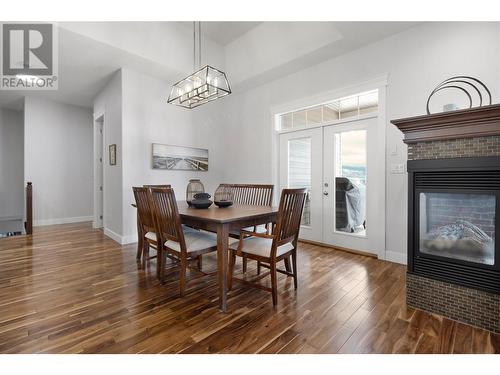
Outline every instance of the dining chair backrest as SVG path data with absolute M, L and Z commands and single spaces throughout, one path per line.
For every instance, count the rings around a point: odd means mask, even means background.
M 179 243 L 182 251 L 185 251 L 185 240 L 174 191 L 172 188 L 150 188 L 151 196 L 150 194 L 156 225 L 156 232 L 160 237 L 163 242 L 171 240 Z
M 230 193 L 235 204 L 248 205 L 271 206 L 272 204 L 274 185 L 252 184 L 220 184 L 220 186 Z
M 279 211 L 275 229 L 273 233 L 275 237 L 276 246 L 279 246 L 285 243 L 297 240 L 300 227 L 303 209 L 307 193 L 307 189 L 303 188 L 297 189 L 283 189 L 281 196 L 279 207 Z
M 133 187 L 133 191 L 136 203 L 138 216 L 141 224 L 145 233 L 155 231 L 155 224 L 151 202 L 149 194 L 149 188 L 145 187 Z
M 144 188 L 169 188 L 172 186 L 168 184 L 165 185 L 143 185 Z

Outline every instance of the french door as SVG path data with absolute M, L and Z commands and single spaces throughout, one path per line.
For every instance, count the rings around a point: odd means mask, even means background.
M 380 230 L 377 219 L 377 197 L 380 193 L 380 181 L 384 175 L 377 175 L 376 160 L 376 142 L 377 118 L 372 118 L 342 124 L 329 126 L 324 128 L 323 182 L 323 242 L 329 244 L 345 248 L 371 253 L 377 253 L 377 245 L 376 240 L 380 234 Z
M 384 173 L 377 164 L 378 156 L 376 152 L 377 128 L 377 118 L 369 118 L 351 122 L 280 134 L 280 187 L 306 187 L 310 193 L 304 211 L 300 233 L 300 238 L 343 248 L 377 254 L 380 237 L 385 236 L 384 227 L 377 218 L 378 207 L 376 198 L 383 193 Z

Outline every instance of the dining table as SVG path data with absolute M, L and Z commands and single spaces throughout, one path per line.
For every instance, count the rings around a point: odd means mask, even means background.
M 229 251 L 229 239 L 230 233 L 238 233 L 241 229 L 269 223 L 275 223 L 278 215 L 278 207 L 270 206 L 240 205 L 233 205 L 229 207 L 221 208 L 214 205 L 206 209 L 202 209 L 191 207 L 184 201 L 177 201 L 178 209 L 182 224 L 216 233 L 217 237 L 217 271 L 219 302 L 219 307 L 222 312 L 227 312 L 228 259 Z M 139 249 L 142 249 L 144 235 L 141 231 L 142 226 L 138 225 Z

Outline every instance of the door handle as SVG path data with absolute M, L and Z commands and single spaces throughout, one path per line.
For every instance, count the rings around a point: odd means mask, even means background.
M 329 194 L 326 190 L 325 192 L 324 190 L 323 195 L 328 196 Z

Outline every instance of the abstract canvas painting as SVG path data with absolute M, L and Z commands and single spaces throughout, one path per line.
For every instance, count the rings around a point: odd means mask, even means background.
M 152 161 L 153 169 L 179 170 L 202 171 L 208 171 L 208 149 L 195 148 L 160 144 L 153 143 L 152 148 Z

